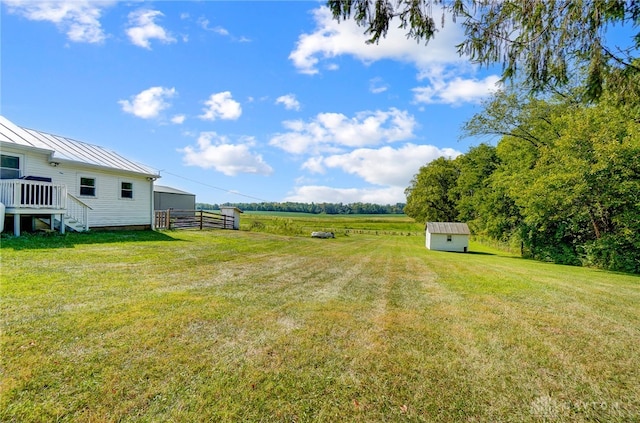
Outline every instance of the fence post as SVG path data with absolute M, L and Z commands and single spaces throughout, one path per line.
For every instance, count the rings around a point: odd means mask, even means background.
M 171 226 L 170 211 L 172 209 L 167 209 L 166 214 L 166 227 L 170 230 L 171 230 Z
M 200 210 L 200 230 L 204 229 L 203 228 L 203 212 L 204 211 Z

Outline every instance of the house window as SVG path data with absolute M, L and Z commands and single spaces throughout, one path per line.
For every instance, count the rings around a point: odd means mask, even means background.
M 80 180 L 80 196 L 87 196 L 96 197 L 96 182 L 95 178 L 81 177 Z
M 16 179 L 20 178 L 20 157 L 7 155 L 2 154 L 0 158 L 0 179 Z
M 447 242 L 452 242 L 452 235 L 447 235 Z
M 130 182 L 121 182 L 121 198 L 126 199 L 133 199 L 133 184 Z

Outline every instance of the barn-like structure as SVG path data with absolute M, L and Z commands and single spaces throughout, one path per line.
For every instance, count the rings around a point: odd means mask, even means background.
M 428 222 L 426 225 L 426 248 L 432 250 L 458 252 L 467 252 L 469 247 L 469 241 L 470 231 L 467 223 L 453 222 Z

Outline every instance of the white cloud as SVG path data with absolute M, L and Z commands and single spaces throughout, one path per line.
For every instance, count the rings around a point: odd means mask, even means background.
M 283 104 L 286 109 L 289 110 L 294 110 L 299 111 L 301 106 L 299 102 L 293 94 L 286 94 L 288 95 L 284 95 L 277 98 L 275 104 Z
M 359 202 L 377 204 L 393 204 L 405 202 L 404 188 L 398 187 L 374 188 L 339 188 L 317 185 L 308 185 L 295 188 L 293 193 L 287 196 L 283 201 L 310 203 L 312 202 L 319 203 L 325 202 L 330 203 L 342 203 L 346 204 Z
M 371 93 L 378 94 L 384 92 L 388 90 L 388 85 L 383 82 L 382 78 L 376 77 L 377 78 L 372 78 L 369 82 L 369 89 Z
M 282 123 L 290 132 L 275 135 L 270 141 L 270 145 L 280 148 L 288 152 L 296 154 L 326 152 L 337 152 L 342 151 L 344 147 L 353 148 L 376 145 L 385 142 L 394 142 L 408 139 L 413 137 L 413 131 L 416 125 L 415 119 L 407 112 L 392 108 L 387 111 L 367 111 L 357 113 L 355 117 L 350 118 L 340 113 L 321 113 L 307 123 L 301 120 L 287 121 Z
M 180 115 L 175 115 L 171 118 L 171 122 L 175 124 L 182 124 L 186 120 L 186 116 L 183 114 L 178 114 Z
M 198 117 L 204 120 L 214 120 L 218 119 L 229 120 L 236 120 L 242 115 L 242 109 L 240 103 L 232 99 L 232 94 L 228 91 L 212 94 L 205 103 L 207 107 L 203 109 L 203 114 Z
M 128 17 L 129 21 L 126 33 L 133 44 L 146 49 L 151 49 L 150 40 L 155 39 L 167 44 L 176 42 L 176 39 L 172 36 L 162 27 L 158 25 L 155 21 L 158 17 L 164 16 L 162 12 L 148 9 L 141 9 L 133 12 L 129 13 Z
M 78 0 L 56 1 L 10 0 L 2 1 L 8 8 L 8 12 L 19 14 L 30 20 L 52 22 L 62 31 L 66 33 L 67 37 L 73 42 L 96 43 L 102 43 L 106 38 L 100 22 L 100 18 L 104 9 L 116 3 L 116 1 L 100 1 Z
M 495 75 L 491 75 L 483 79 L 466 79 L 458 77 L 448 81 L 437 78 L 431 78 L 431 86 L 417 87 L 413 89 L 415 102 L 431 104 L 433 103 L 458 104 L 469 102 L 473 102 L 477 103 L 500 88 L 499 82 L 500 78 Z
M 316 23 L 316 30 L 309 34 L 302 34 L 299 38 L 295 49 L 290 54 L 289 58 L 300 73 L 315 74 L 319 72 L 318 67 L 320 61 L 330 59 L 342 55 L 350 55 L 365 63 L 369 63 L 384 59 L 396 60 L 414 64 L 419 69 L 427 69 L 433 66 L 445 64 L 461 64 L 466 61 L 457 54 L 456 45 L 462 41 L 463 33 L 460 27 L 451 22 L 447 23 L 426 46 L 406 37 L 406 30 L 398 28 L 400 22 L 391 22 L 387 36 L 377 44 L 366 44 L 367 37 L 364 33 L 365 28 L 357 26 L 353 20 L 348 20 L 339 22 L 334 19 L 329 9 L 323 6 L 313 11 L 313 16 Z
M 321 66 L 328 70 L 338 70 L 338 65 L 330 62 L 333 58 L 344 55 L 351 56 L 366 64 L 386 59 L 413 64 L 416 68 L 416 76 L 418 80 L 427 80 L 430 85 L 414 88 L 415 102 L 457 104 L 465 102 L 476 102 L 496 89 L 493 84 L 500 78 L 494 74 L 479 81 L 472 76 L 477 70 L 466 57 L 461 57 L 457 52 L 456 45 L 463 41 L 464 33 L 459 25 L 448 20 L 427 45 L 406 38 L 406 29 L 399 28 L 399 21 L 391 22 L 387 36 L 380 40 L 378 44 L 366 44 L 368 37 L 364 33 L 365 28 L 357 26 L 352 19 L 337 22 L 326 7 L 321 7 L 312 11 L 316 26 L 314 32 L 300 35 L 294 50 L 290 53 L 289 58 L 300 73 L 317 74 Z M 375 78 L 370 81 L 370 93 L 380 93 L 386 91 L 387 85 Z M 460 75 L 472 75 L 466 77 Z
M 409 143 L 399 148 L 394 148 L 387 146 L 377 149 L 358 149 L 346 154 L 333 155 L 326 157 L 310 157 L 301 167 L 313 173 L 324 174 L 328 168 L 339 169 L 346 173 L 358 176 L 372 186 L 365 188 L 336 188 L 319 185 L 304 185 L 295 188 L 294 193 L 288 196 L 284 201 L 313 202 L 341 202 L 345 203 L 362 202 L 381 204 L 392 204 L 406 202 L 404 191 L 421 167 L 439 157 L 456 157 L 462 153 L 450 148 L 441 149 L 430 145 L 417 145 Z
M 196 147 L 188 146 L 178 151 L 183 153 L 183 162 L 189 166 L 196 166 L 207 169 L 212 168 L 228 176 L 233 176 L 243 173 L 249 174 L 270 175 L 274 170 L 263 160 L 262 156 L 251 151 L 251 148 L 255 145 L 253 138 L 247 138 L 238 143 L 232 143 L 226 136 L 221 136 L 214 132 L 204 132 L 199 135 Z
M 123 111 L 144 119 L 154 118 L 158 116 L 161 111 L 170 107 L 170 103 L 166 100 L 173 97 L 177 94 L 175 88 L 167 88 L 158 86 L 147 89 L 132 97 L 131 100 L 119 100 L 118 102 L 122 107 Z
M 420 167 L 439 157 L 457 157 L 460 152 L 450 148 L 441 149 L 431 145 L 417 145 L 409 143 L 399 148 L 394 148 L 387 146 L 377 149 L 357 149 L 345 154 L 332 155 L 327 157 L 314 157 L 309 159 L 303 164 L 303 168 L 313 173 L 324 173 L 325 168 L 337 168 L 347 173 L 357 175 L 368 183 L 383 186 L 393 186 L 404 187 L 408 186 L 413 176 L 419 171 Z
M 220 26 L 212 27 L 209 26 L 210 22 L 209 20 L 203 17 L 200 17 L 197 22 L 200 26 L 204 30 L 213 32 L 223 36 L 230 36 L 229 31 L 224 28 Z

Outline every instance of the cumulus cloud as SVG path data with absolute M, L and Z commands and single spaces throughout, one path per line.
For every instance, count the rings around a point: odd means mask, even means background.
M 391 22 L 387 36 L 377 44 L 366 44 L 367 36 L 363 33 L 365 28 L 357 26 L 353 20 L 348 20 L 337 22 L 328 8 L 323 6 L 312 11 L 316 26 L 314 32 L 300 35 L 296 47 L 290 54 L 289 58 L 300 73 L 315 74 L 319 72 L 318 66 L 322 60 L 330 62 L 332 58 L 342 55 L 350 55 L 365 63 L 369 63 L 384 59 L 396 60 L 415 64 L 420 69 L 442 64 L 457 63 L 463 63 L 464 59 L 457 54 L 456 45 L 462 41 L 464 35 L 459 26 L 449 22 L 437 33 L 435 38 L 429 42 L 428 46 L 406 37 L 406 30 L 398 28 L 398 22 Z
M 219 135 L 214 132 L 202 132 L 197 141 L 197 146 L 188 146 L 178 151 L 183 154 L 183 162 L 189 166 L 197 166 L 206 169 L 212 168 L 228 176 L 233 176 L 244 173 L 249 174 L 270 175 L 274 170 L 265 162 L 260 154 L 255 153 L 251 150 L 255 143 L 252 138 L 245 138 L 236 143 L 232 143 L 228 137 Z
M 300 35 L 295 48 L 288 57 L 300 73 L 313 75 L 319 73 L 321 68 L 328 70 L 337 70 L 338 66 L 331 61 L 338 56 L 348 55 L 366 64 L 385 59 L 409 63 L 416 67 L 416 79 L 428 81 L 428 85 L 414 88 L 415 102 L 431 103 L 460 104 L 466 102 L 475 102 L 495 90 L 494 85 L 499 76 L 492 75 L 480 80 L 473 76 L 477 70 L 466 57 L 461 57 L 457 52 L 456 45 L 463 41 L 464 33 L 460 26 L 450 21 L 446 22 L 443 28 L 439 29 L 434 38 L 426 46 L 406 37 L 406 29 L 399 28 L 399 22 L 392 22 L 386 37 L 377 44 L 367 44 L 363 26 L 359 27 L 352 19 L 337 22 L 327 7 L 321 7 L 312 11 L 316 26 L 313 32 Z M 370 81 L 370 92 L 381 93 L 387 89 L 387 85 L 375 78 Z
M 166 44 L 176 42 L 176 39 L 162 27 L 155 22 L 157 18 L 164 16 L 162 12 L 148 9 L 140 9 L 129 13 L 128 17 L 129 21 L 126 33 L 133 44 L 146 49 L 151 49 L 150 40 L 155 39 Z
M 429 145 L 416 145 L 410 143 L 398 148 L 387 146 L 377 149 L 356 149 L 348 153 L 326 156 L 310 157 L 301 167 L 311 173 L 324 174 L 328 168 L 339 169 L 346 173 L 355 175 L 372 185 L 366 188 L 337 188 L 316 184 L 302 185 L 295 188 L 293 193 L 288 196 L 284 201 L 313 202 L 341 202 L 345 203 L 362 202 L 381 204 L 392 204 L 406 202 L 404 190 L 421 167 L 439 157 L 456 158 L 462 152 L 449 148 L 442 149 Z
M 392 108 L 387 111 L 368 111 L 360 112 L 351 118 L 339 113 L 321 113 L 307 122 L 300 120 L 282 122 L 288 132 L 275 135 L 270 141 L 271 145 L 293 154 L 325 152 L 339 152 L 346 148 L 355 148 L 376 145 L 386 142 L 392 142 L 404 140 L 411 138 L 416 124 L 414 117 L 407 112 Z
M 104 9 L 116 3 L 116 1 L 100 1 L 78 0 L 56 1 L 10 0 L 4 0 L 3 3 L 7 6 L 9 13 L 16 13 L 30 20 L 52 22 L 62 31 L 65 32 L 69 40 L 74 42 L 95 43 L 102 43 L 106 38 L 100 22 L 100 18 Z
M 171 122 L 175 124 L 183 124 L 186 119 L 186 115 L 182 114 L 178 114 L 180 115 L 175 115 L 171 118 Z
M 232 94 L 228 91 L 212 94 L 205 103 L 206 106 L 203 110 L 203 114 L 198 117 L 204 120 L 210 120 L 212 121 L 217 119 L 230 120 L 236 120 L 242 115 L 242 109 L 240 103 L 232 99 Z
M 132 97 L 131 100 L 119 100 L 118 102 L 122 107 L 123 111 L 144 119 L 154 118 L 158 116 L 162 110 L 169 108 L 170 104 L 167 100 L 173 97 L 177 94 L 175 88 L 167 88 L 159 86 L 147 89 Z
M 293 94 L 286 94 L 288 95 L 284 95 L 277 98 L 275 104 L 283 104 L 286 109 L 289 110 L 294 110 L 299 111 L 301 106 L 299 102 Z
M 466 79 L 458 77 L 447 81 L 440 78 L 430 78 L 431 82 L 431 86 L 419 87 L 413 88 L 414 96 L 414 100 L 419 103 L 433 104 L 434 103 L 453 104 L 453 105 L 470 102 L 475 103 L 479 103 L 482 99 L 495 92 L 500 88 L 499 77 L 496 75 L 491 75 L 483 79 Z
M 387 146 L 377 149 L 357 149 L 345 154 L 331 155 L 327 157 L 314 157 L 307 160 L 302 167 L 314 173 L 323 173 L 326 168 L 338 168 L 344 172 L 358 176 L 370 184 L 403 187 L 408 186 L 413 176 L 419 171 L 420 167 L 439 157 L 449 157 L 454 158 L 461 154 L 458 150 L 447 148 L 441 149 L 431 145 L 417 145 L 409 143 L 399 148 L 394 148 Z

